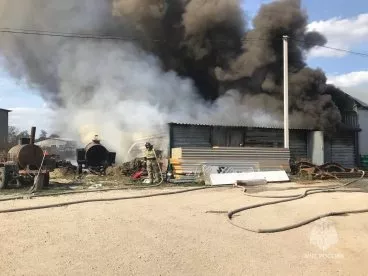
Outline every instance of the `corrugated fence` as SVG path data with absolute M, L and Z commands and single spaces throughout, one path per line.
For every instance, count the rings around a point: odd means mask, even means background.
M 269 170 L 281 170 L 290 171 L 289 163 L 290 151 L 284 148 L 250 147 L 220 147 L 218 148 L 173 148 L 170 163 L 172 164 L 175 175 L 195 174 L 200 173 L 202 165 L 206 165 L 217 166 L 224 169 L 230 168 L 237 172 L 248 171 L 251 167 L 254 171 Z

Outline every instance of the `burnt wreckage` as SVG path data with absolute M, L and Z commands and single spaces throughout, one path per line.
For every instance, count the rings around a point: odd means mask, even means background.
M 116 152 L 109 152 L 100 142 L 100 141 L 96 135 L 91 143 L 87 144 L 85 148 L 80 148 L 76 150 L 77 154 L 78 172 L 81 175 L 83 168 L 87 169 L 94 173 L 103 174 L 105 173 L 107 167 L 111 166 L 115 164 Z

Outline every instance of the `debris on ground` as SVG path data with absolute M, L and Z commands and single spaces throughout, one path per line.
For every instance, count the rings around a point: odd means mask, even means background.
M 74 177 L 76 172 L 76 171 L 69 167 L 64 167 L 60 168 L 57 168 L 50 172 L 50 178 L 54 179 L 70 177 Z
M 69 168 L 67 169 L 72 170 L 76 171 L 77 170 L 77 166 L 73 165 L 70 161 L 64 160 L 57 160 L 56 163 L 56 168 Z
M 344 168 L 341 164 L 330 162 L 320 165 L 316 165 L 310 162 L 302 161 L 303 162 L 298 162 L 291 165 L 292 174 L 296 175 L 313 180 L 317 179 L 324 180 L 328 179 L 349 178 L 353 178 L 361 176 L 361 171 L 356 168 Z
M 111 166 L 106 169 L 106 175 L 109 176 L 121 176 L 122 174 L 121 166 Z
M 101 184 L 92 184 L 92 185 L 87 188 L 90 189 L 99 189 L 103 187 L 103 185 Z
M 145 163 L 143 158 L 136 158 L 132 160 L 121 165 L 121 173 L 126 176 L 130 176 L 137 172 L 143 170 L 141 169 L 145 168 Z

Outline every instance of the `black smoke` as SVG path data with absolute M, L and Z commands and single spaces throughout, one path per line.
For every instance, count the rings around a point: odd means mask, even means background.
M 309 50 L 316 46 L 324 45 L 327 41 L 321 34 L 307 31 L 308 17 L 298 0 L 275 1 L 269 4 L 264 4 L 252 22 L 253 28 L 249 29 L 239 0 L 43 0 L 16 0 L 12 1 L 0 0 L 1 15 L 0 26 L 21 29 L 34 29 L 66 33 L 107 35 L 121 37 L 133 43 L 138 47 L 158 57 L 164 70 L 173 70 L 179 75 L 193 80 L 198 93 L 206 101 L 213 102 L 230 90 L 235 89 L 239 91 L 242 97 L 238 104 L 242 104 L 251 96 L 266 112 L 270 110 L 282 115 L 283 83 L 283 60 L 282 35 L 289 35 L 289 75 L 290 111 L 301 119 L 293 121 L 295 125 L 329 129 L 337 125 L 341 120 L 340 112 L 329 92 L 333 87 L 326 85 L 326 76 L 321 70 L 309 68 L 305 62 L 305 57 Z M 60 63 L 60 49 L 73 39 L 15 34 L 3 34 L 0 44 L 0 53 L 4 58 L 4 66 L 14 77 L 26 79 L 30 85 L 36 87 L 44 98 L 57 106 L 65 106 L 66 97 L 61 97 L 62 83 L 69 80 L 61 79 L 58 67 Z M 78 86 L 78 91 L 74 92 L 82 102 L 88 99 L 100 85 L 99 80 L 91 80 Z M 120 42 L 115 41 L 117 48 Z

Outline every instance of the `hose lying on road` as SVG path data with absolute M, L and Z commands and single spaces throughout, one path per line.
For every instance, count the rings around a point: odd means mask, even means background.
M 100 202 L 115 201 L 132 199 L 136 199 L 153 197 L 169 195 L 173 195 L 183 193 L 201 190 L 207 189 L 211 189 L 220 187 L 224 187 L 222 186 L 205 186 L 203 187 L 194 188 L 188 189 L 169 192 L 164 192 L 145 195 L 130 196 L 122 197 L 105 198 L 95 199 L 90 199 L 74 201 L 44 205 L 30 207 L 26 207 L 9 209 L 0 210 L 0 214 L 3 213 L 10 213 L 26 211 L 43 209 L 59 207 L 92 202 Z
M 285 199 L 274 201 L 257 204 L 239 208 L 227 213 L 228 220 L 232 225 L 247 231 L 258 233 L 273 233 L 280 232 L 293 229 L 305 225 L 322 218 L 330 216 L 337 216 L 357 213 L 361 213 L 368 212 L 368 208 L 364 209 L 356 210 L 350 210 L 335 212 L 331 212 L 316 216 L 312 218 L 304 220 L 298 223 L 278 228 L 264 229 L 256 229 L 245 227 L 235 224 L 232 220 L 233 216 L 238 213 L 248 210 L 281 203 L 292 201 L 304 198 L 309 195 L 314 194 L 320 193 L 341 192 L 364 192 L 357 190 L 344 190 L 342 189 L 360 180 L 364 177 L 365 172 L 362 170 L 362 176 L 358 179 L 353 180 L 345 184 L 333 187 L 328 188 L 324 188 L 308 189 L 303 193 L 299 195 L 279 196 L 257 196 L 246 193 L 247 196 L 257 197 L 264 198 L 285 198 Z
M 68 191 L 49 193 L 28 194 L 20 195 L 20 196 L 4 198 L 0 199 L 0 202 L 15 200 L 27 198 L 27 199 L 34 198 L 52 196 L 67 195 L 71 194 L 90 193 L 114 191 L 127 190 L 140 190 L 157 187 L 161 186 L 161 181 L 160 183 L 151 185 L 147 185 L 128 187 L 107 188 L 102 189 L 88 190 L 78 190 Z

